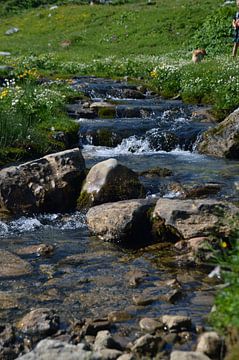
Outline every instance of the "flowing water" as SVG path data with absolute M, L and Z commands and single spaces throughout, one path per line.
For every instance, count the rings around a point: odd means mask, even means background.
M 210 310 L 212 304 L 214 291 L 212 286 L 208 283 L 208 269 L 181 268 L 171 260 L 170 254 L 165 249 L 155 246 L 135 251 L 126 250 L 89 236 L 84 214 L 77 212 L 70 214 L 47 214 L 34 217 L 24 217 L 5 222 L 0 222 L 0 248 L 17 254 L 32 265 L 32 273 L 27 276 L 0 278 L 0 318 L 1 322 L 13 322 L 32 308 L 42 306 L 56 309 L 60 315 L 63 322 L 88 317 L 98 318 L 107 316 L 111 311 L 123 311 L 127 313 L 126 319 L 116 325 L 116 331 L 132 339 L 140 333 L 138 322 L 142 317 L 157 317 L 163 314 L 185 314 L 190 316 L 195 324 L 201 325 L 205 323 L 204 317 Z M 80 140 L 87 167 L 112 156 L 135 171 L 142 171 L 154 167 L 165 167 L 172 170 L 173 176 L 157 179 L 141 178 L 147 188 L 148 195 L 159 194 L 165 197 L 178 197 L 177 191 L 169 191 L 169 182 L 175 182 L 187 186 L 215 183 L 220 184 L 221 190 L 216 196 L 223 199 L 238 200 L 239 168 L 238 162 L 216 159 L 201 155 L 194 151 L 195 144 L 202 131 L 213 125 L 209 122 L 205 122 L 197 112 L 202 107 L 186 106 L 177 100 L 166 101 L 149 94 L 143 99 L 134 99 L 124 98 L 125 93 L 124 89 L 135 88 L 126 84 L 113 81 L 81 78 L 75 80 L 73 85 L 76 90 L 84 91 L 94 101 L 105 100 L 114 102 L 116 106 L 116 119 L 77 119 L 81 125 Z M 182 284 L 182 296 L 172 304 L 163 299 L 170 289 L 164 283 L 175 278 Z M 95 143 L 94 134 L 101 128 L 106 129 L 115 139 L 120 133 L 114 146 L 108 147 Z M 54 251 L 48 256 L 40 256 L 32 246 L 46 243 L 54 246 Z M 142 281 L 136 288 L 130 285 L 129 279 L 133 270 L 145 273 Z M 153 298 L 152 303 L 146 306 L 135 305 L 132 297 L 136 295 Z M 2 301 L 1 296 L 6 293 L 14 300 L 12 305 Z

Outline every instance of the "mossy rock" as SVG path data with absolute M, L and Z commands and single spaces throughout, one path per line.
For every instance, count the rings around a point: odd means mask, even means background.
M 98 109 L 98 116 L 101 118 L 107 119 L 111 119 L 115 118 L 116 114 L 116 112 L 115 107 L 103 107 Z
M 86 209 L 90 208 L 90 207 L 92 203 L 92 199 L 90 194 L 86 191 L 82 191 L 80 194 L 80 195 L 77 201 L 77 209 L 79 210 Z
M 25 159 L 28 157 L 27 150 L 23 148 L 11 147 L 8 147 L 0 149 L 0 166 L 2 166 L 19 161 L 20 160 Z
M 97 130 L 96 137 L 96 145 L 99 146 L 113 147 L 117 145 L 119 142 L 117 138 L 113 137 L 112 131 L 107 128 L 105 128 Z
M 172 176 L 173 174 L 173 173 L 170 169 L 157 167 L 156 168 L 152 168 L 141 172 L 140 171 L 139 176 L 143 176 L 152 178 L 153 177 L 163 177 Z
M 152 234 L 155 240 L 157 239 L 158 240 L 162 242 L 167 242 L 174 243 L 183 238 L 182 236 L 177 229 L 172 226 L 168 225 L 165 225 L 165 221 L 162 219 L 158 217 L 151 217 L 152 229 Z

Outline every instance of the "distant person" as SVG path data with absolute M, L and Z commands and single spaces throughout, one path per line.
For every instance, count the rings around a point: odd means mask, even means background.
M 237 11 L 233 19 L 232 24 L 234 31 L 234 36 L 233 40 L 234 42 L 232 54 L 233 57 L 236 57 L 237 51 L 239 44 L 239 11 Z M 238 7 L 239 6 L 239 2 L 237 2 Z

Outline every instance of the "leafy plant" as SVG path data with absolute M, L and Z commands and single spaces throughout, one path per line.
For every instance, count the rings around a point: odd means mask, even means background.
M 214 13 L 207 16 L 204 22 L 194 34 L 192 40 L 191 44 L 192 48 L 205 48 L 209 54 L 219 54 L 228 52 L 228 46 L 232 41 L 232 27 L 231 25 L 233 16 L 236 11 L 234 7 L 222 7 L 215 11 Z
M 230 221 L 232 229 L 234 229 L 234 235 L 230 239 L 230 243 L 223 243 L 225 248 L 224 255 L 217 259 L 222 267 L 222 274 L 226 287 L 218 293 L 215 303 L 216 307 L 215 311 L 211 315 L 211 321 L 215 327 L 219 329 L 223 333 L 230 332 L 232 328 L 236 329 L 237 333 L 239 333 L 239 319 L 238 315 L 239 297 L 238 298 L 239 290 L 239 216 Z M 229 245 L 229 251 L 227 249 Z

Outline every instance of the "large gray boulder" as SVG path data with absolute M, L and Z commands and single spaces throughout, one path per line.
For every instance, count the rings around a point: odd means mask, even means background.
M 136 173 L 127 167 L 120 164 L 117 160 L 112 158 L 101 162 L 92 167 L 87 176 L 80 195 L 77 205 L 79 209 L 101 204 L 104 203 L 130 199 L 141 198 L 145 195 L 145 190 L 140 182 Z
M 239 159 L 239 107 L 223 121 L 214 128 L 210 129 L 203 134 L 202 139 L 198 145 L 197 150 L 201 153 L 210 155 L 218 157 L 224 157 L 234 159 Z
M 0 170 L 0 213 L 5 212 L 15 214 L 22 214 L 27 213 L 65 211 L 73 208 L 76 204 L 76 200 L 79 193 L 84 176 L 85 167 L 85 163 L 79 148 L 68 150 L 48 155 L 39 159 L 24 163 L 18 166 L 13 166 Z
M 223 216 L 232 216 L 238 214 L 239 208 L 227 202 L 212 200 L 192 200 L 166 199 L 162 198 L 157 201 L 153 214 L 153 224 L 156 235 L 161 238 L 167 229 L 169 238 L 170 237 L 170 233 L 182 239 L 189 239 L 201 236 L 207 236 L 211 234 L 217 234 L 228 233 L 229 228 L 223 223 Z
M 135 200 L 122 201 L 113 203 L 109 203 L 93 207 L 89 210 L 86 216 L 89 229 L 91 234 L 96 235 L 103 240 L 118 242 L 124 242 L 130 246 L 137 246 L 143 243 L 150 241 L 151 236 L 150 235 L 151 227 L 149 217 L 149 210 L 153 205 L 152 201 L 150 201 L 143 199 L 133 199 Z

